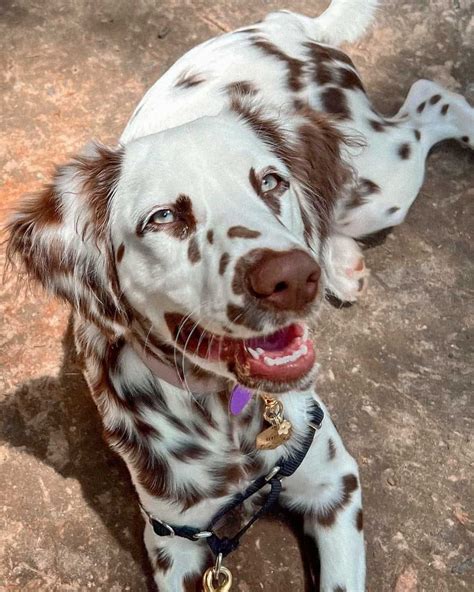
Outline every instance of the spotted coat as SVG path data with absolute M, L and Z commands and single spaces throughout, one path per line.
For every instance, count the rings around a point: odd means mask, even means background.
M 146 93 L 123 132 L 118 149 L 95 144 L 57 171 L 50 186 L 21 203 L 10 223 L 9 256 L 20 256 L 30 276 L 42 283 L 50 292 L 69 302 L 75 311 L 75 336 L 89 386 L 103 422 L 105 439 L 125 460 L 145 511 L 173 524 L 187 524 L 203 528 L 230 497 L 272 467 L 282 453 L 292 451 L 307 428 L 307 409 L 314 398 L 325 408 L 313 390 L 315 366 L 296 379 L 255 378 L 245 370 L 237 357 L 211 356 L 212 339 L 201 345 L 206 334 L 242 341 L 269 334 L 296 322 L 304 323 L 318 311 L 325 289 L 344 301 L 356 301 L 365 287 L 368 271 L 356 240 L 402 222 L 423 180 L 425 158 L 432 144 L 453 136 L 472 148 L 474 123 L 472 111 L 463 98 L 429 81 L 415 82 L 398 114 L 387 119 L 373 108 L 351 59 L 334 45 L 357 39 L 371 21 L 376 0 L 335 0 L 324 14 L 315 19 L 289 12 L 272 13 L 262 22 L 206 42 L 186 54 Z M 322 592 L 364 591 L 365 572 L 361 491 L 358 470 L 325 409 L 326 417 L 300 469 L 283 483 L 282 504 L 304 514 L 305 532 L 319 543 Z M 321 271 L 316 291 L 303 306 L 275 307 L 249 287 L 250 272 L 270 253 L 295 253 Z M 147 523 L 144 537 L 160 592 L 194 591 L 210 558 L 205 542 L 158 538 Z M 281 396 L 294 431 L 289 443 L 275 451 L 256 451 L 255 439 L 262 427 L 262 408 L 258 396 L 236 418 L 228 413 L 229 391 L 236 381 L 256 390 L 263 389 Z M 181 388 L 161 379 L 141 353 L 175 371 Z

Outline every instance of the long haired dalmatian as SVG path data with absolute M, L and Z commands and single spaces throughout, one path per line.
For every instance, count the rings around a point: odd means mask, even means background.
M 74 307 L 76 346 L 84 358 L 86 377 L 103 422 L 105 439 L 127 462 L 145 517 L 155 516 L 165 524 L 205 529 L 214 515 L 253 480 L 269 471 L 281 456 L 295 451 L 308 431 L 307 409 L 316 399 L 326 415 L 301 466 L 291 477 L 282 480 L 281 504 L 304 514 L 304 529 L 317 543 L 321 562 L 320 589 L 324 592 L 364 590 L 365 572 L 361 490 L 356 462 L 347 452 L 323 404 L 314 393 L 315 355 L 306 324 L 315 317 L 325 292 L 354 303 L 365 288 L 368 272 L 357 239 L 402 223 L 422 184 L 426 155 L 435 143 L 452 137 L 473 148 L 474 112 L 464 98 L 426 80 L 416 81 L 397 115 L 387 119 L 373 108 L 350 57 L 332 46 L 358 38 L 370 23 L 377 4 L 376 0 L 336 0 L 316 19 L 285 11 L 270 14 L 258 24 L 215 38 L 191 50 L 160 78 L 141 100 L 115 149 L 96 144 L 57 171 L 51 184 L 19 206 L 10 223 L 9 253 L 20 257 L 30 275 Z M 205 540 L 158 536 L 147 520 L 144 537 L 160 592 L 195 590 L 212 558 Z M 293 429 L 290 441 L 274 450 L 256 450 L 255 438 L 262 429 L 262 400 L 256 395 L 238 416 L 228 414 L 229 392 L 235 384 L 279 396 Z

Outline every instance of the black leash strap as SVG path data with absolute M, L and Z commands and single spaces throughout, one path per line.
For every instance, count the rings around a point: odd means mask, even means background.
M 310 411 L 310 429 L 304 439 L 301 447 L 287 458 L 281 457 L 273 469 L 265 476 L 259 477 L 250 484 L 243 493 L 239 493 L 213 517 L 207 530 L 186 526 L 172 526 L 154 517 L 147 514 L 154 531 L 159 536 L 177 536 L 196 541 L 205 538 L 212 551 L 217 557 L 220 553 L 224 557 L 237 548 L 242 536 L 260 517 L 271 509 L 278 499 L 282 488 L 281 479 L 292 475 L 299 467 L 303 461 L 313 441 L 315 432 L 319 429 L 324 418 L 324 412 L 318 404 L 314 402 Z M 249 498 L 266 486 L 270 485 L 270 490 L 263 504 L 248 522 L 232 537 L 218 537 L 213 530 L 216 524 L 227 514 L 242 504 Z

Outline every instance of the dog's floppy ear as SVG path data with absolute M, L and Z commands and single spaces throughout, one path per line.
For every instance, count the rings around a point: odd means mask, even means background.
M 119 332 L 127 322 L 127 313 L 120 295 L 109 229 L 109 210 L 119 177 L 123 159 L 123 148 L 114 150 L 94 143 L 84 155 L 78 156 L 67 164 L 58 168 L 51 183 L 43 188 L 41 192 L 25 198 L 19 205 L 6 226 L 9 233 L 7 251 L 10 262 L 19 256 L 29 276 L 39 281 L 47 290 L 71 303 L 74 308 L 112 334 Z

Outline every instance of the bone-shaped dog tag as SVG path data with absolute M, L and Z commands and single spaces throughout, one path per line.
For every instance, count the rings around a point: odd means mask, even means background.
M 256 442 L 256 447 L 260 450 L 271 450 L 276 448 L 290 439 L 292 430 L 290 421 L 284 420 L 278 424 L 272 425 L 257 435 Z

